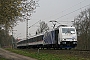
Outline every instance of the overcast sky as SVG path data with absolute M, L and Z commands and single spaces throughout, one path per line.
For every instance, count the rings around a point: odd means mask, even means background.
M 55 20 L 59 22 L 61 24 L 66 24 L 70 26 L 72 25 L 72 22 L 70 21 L 73 21 L 75 17 L 79 14 L 80 14 L 80 12 L 90 7 L 90 0 L 39 0 L 38 4 L 39 4 L 40 7 L 37 7 L 36 11 L 35 9 L 36 12 L 32 14 L 31 20 L 27 23 L 29 23 L 29 27 L 30 26 L 34 24 L 40 20 L 44 21 L 48 24 L 51 29 L 52 27 L 51 28 L 52 24 L 53 23 L 48 22 L 51 20 Z M 14 31 L 14 37 L 17 38 L 17 37 L 21 39 L 22 39 L 26 37 L 26 22 L 21 22 L 20 24 L 15 27 L 13 27 L 15 28 L 13 29 L 18 31 Z M 35 34 L 37 27 L 38 29 L 39 23 L 36 24 L 36 25 L 28 29 L 30 34 L 33 35 Z

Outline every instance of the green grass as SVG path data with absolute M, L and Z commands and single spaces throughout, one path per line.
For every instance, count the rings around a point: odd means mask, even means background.
M 6 49 L 8 50 L 18 54 L 30 57 L 35 58 L 39 60 L 90 60 L 90 59 L 86 58 L 78 57 L 72 55 L 64 54 L 59 54 L 59 55 L 47 53 L 43 53 L 39 52 L 41 53 L 33 52 L 29 52 L 25 50 L 13 49 Z
M 2 57 L 0 57 L 0 60 L 9 60 Z

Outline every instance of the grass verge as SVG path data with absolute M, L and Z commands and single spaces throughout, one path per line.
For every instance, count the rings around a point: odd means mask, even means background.
M 67 54 L 59 54 L 59 55 L 47 53 L 38 52 L 40 53 L 33 51 L 34 52 L 30 51 L 23 50 L 15 49 L 5 49 L 15 53 L 26 56 L 38 59 L 39 60 L 90 60 L 90 59 L 86 58 L 79 57 Z
M 8 59 L 1 57 L 0 56 L 0 60 L 8 60 Z

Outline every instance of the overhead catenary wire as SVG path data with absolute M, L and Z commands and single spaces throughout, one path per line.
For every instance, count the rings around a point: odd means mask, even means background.
M 81 7 L 78 9 L 66 14 L 59 17 L 53 20 L 57 20 L 68 15 L 73 13 L 81 9 L 90 5 L 90 4 L 82 7 Z M 76 4 L 69 8 L 62 11 L 61 12 L 67 11 L 68 10 L 80 4 L 85 1 L 87 0 L 84 0 L 82 1 L 77 4 Z M 39 20 L 39 21 L 35 23 L 28 28 L 30 28 L 42 20 Z M 55 14 L 51 16 L 49 17 L 51 17 L 55 15 L 57 14 Z M 41 19 L 44 20 L 46 19 Z M 58 14 L 60 13 L 56 13 Z
M 90 6 L 90 4 L 87 5 L 82 7 L 78 9 L 66 14 L 55 19 L 53 20 L 57 20 L 68 15 L 73 13 L 79 10 L 88 6 Z
M 44 20 L 51 17 L 64 12 L 80 4 L 85 1 L 87 0 L 84 0 L 80 2 L 66 9 L 62 11 L 52 15 L 46 18 L 42 19 L 43 20 Z
M 41 21 L 40 19 L 39 21 L 38 21 L 29 27 L 30 29 L 32 27 Z
M 55 19 L 52 20 L 57 20 L 68 15 L 73 13 L 79 10 L 88 6 L 90 6 L 90 4 L 87 5 L 82 7 L 78 9 L 66 14 L 59 17 Z
M 61 16 L 55 19 L 51 20 L 52 21 L 57 21 L 57 23 L 62 24 L 60 23 L 59 23 L 58 19 L 62 18 L 66 16 L 75 12 L 82 9 L 83 8 L 88 7 L 86 6 L 90 6 L 90 4 L 86 5 L 82 7 L 80 7 L 80 8 L 75 10 L 71 12 Z
M 66 16 L 75 12 L 79 10 L 88 6 L 90 6 L 90 4 L 89 4 L 87 5 L 86 5 L 82 7 L 80 7 L 80 8 L 73 11 L 64 15 L 59 17 L 55 19 L 53 19 L 53 20 L 57 20 L 58 22 L 58 19 L 59 19 Z M 39 20 L 39 21 L 29 27 L 29 28 L 33 26 L 42 20 Z M 60 24 L 61 23 L 57 22 L 58 23 Z M 52 21 L 52 20 L 51 20 L 51 21 Z

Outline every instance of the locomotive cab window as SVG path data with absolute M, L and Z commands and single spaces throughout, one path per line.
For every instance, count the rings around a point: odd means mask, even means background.
M 75 29 L 73 28 L 62 28 L 62 33 L 75 33 Z

